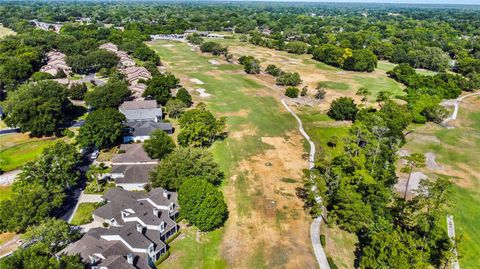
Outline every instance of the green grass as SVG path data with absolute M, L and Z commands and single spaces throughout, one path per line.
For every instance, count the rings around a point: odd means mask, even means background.
M 403 86 L 399 83 L 392 79 L 385 76 L 372 77 L 361 74 L 356 74 L 352 76 L 352 79 L 362 87 L 369 89 L 370 93 L 370 101 L 375 100 L 378 95 L 379 91 L 386 91 L 392 93 L 392 96 L 401 96 L 406 94 L 403 90 Z
M 0 120 L 0 129 L 2 129 L 7 128 L 7 126 L 3 120 Z
M 97 207 L 98 209 L 98 204 L 96 203 L 82 203 L 80 204 L 79 204 L 78 208 L 73 217 L 71 223 L 73 225 L 81 225 L 89 223 L 93 221 L 92 211 L 93 212 Z
M 10 199 L 13 195 L 13 192 L 10 186 L 0 186 L 0 202 L 6 200 Z
M 393 68 L 397 66 L 398 65 L 387 61 L 378 61 L 377 69 L 386 72 L 393 69 Z M 433 75 L 437 73 L 437 72 L 429 70 L 423 69 L 416 69 L 416 71 L 418 74 L 427 75 Z
M 480 203 L 480 193 L 476 191 L 467 190 L 457 186 L 454 186 L 454 193 L 453 198 L 455 205 L 453 212 L 456 232 L 456 236 L 461 239 L 458 251 L 461 256 L 460 263 L 461 268 L 478 268 L 478 259 L 480 252 L 480 210 L 478 210 L 478 206 Z
M 344 82 L 325 81 L 324 81 L 320 82 L 323 86 L 329 89 L 344 91 L 342 90 L 348 90 L 350 89 L 350 85 Z
M 298 115 L 302 120 L 305 130 L 315 144 L 316 148 L 316 159 L 322 156 L 328 159 L 332 159 L 340 155 L 344 152 L 344 144 L 342 137 L 348 134 L 349 126 L 346 124 L 338 123 L 331 119 L 325 114 L 312 112 L 312 108 L 306 108 L 301 109 Z M 337 136 L 337 145 L 334 147 L 327 145 L 333 136 Z
M 0 153 L 0 168 L 4 171 L 9 171 L 14 170 L 22 166 L 27 162 L 35 159 L 41 154 L 44 149 L 53 143 L 53 140 L 25 139 L 16 144 L 12 146 L 4 146 L 2 145 Z M 0 140 L 4 139 L 8 141 L 9 138 L 18 135 L 16 134 L 11 134 L 7 135 L 3 135 Z
M 200 242 L 196 241 L 196 237 L 197 229 L 194 227 L 187 227 L 182 229 L 181 235 L 169 245 L 172 256 L 161 264 L 159 265 L 158 269 L 167 268 L 198 268 L 219 269 L 226 268 L 227 266 L 226 262 L 218 256 L 220 242 L 224 232 L 223 228 L 215 230 L 211 232 L 200 235 Z

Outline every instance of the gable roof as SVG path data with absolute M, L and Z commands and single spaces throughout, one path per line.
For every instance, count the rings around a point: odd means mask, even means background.
M 155 164 L 138 164 L 134 165 L 113 165 L 112 168 L 111 173 L 119 173 L 123 174 L 123 177 L 113 179 L 117 183 L 149 183 L 149 177 L 150 173 L 154 170 L 157 165 Z
M 151 108 L 147 109 L 137 109 L 121 110 L 121 111 L 125 116 L 127 120 L 128 121 L 149 120 L 155 120 L 162 117 L 163 113 L 162 108 Z
M 124 153 L 119 153 L 115 155 L 112 159 L 112 164 L 116 164 L 147 163 L 156 163 L 157 160 L 150 158 L 143 148 L 143 143 L 135 143 L 133 144 L 124 144 L 120 145 L 120 151 L 124 151 Z
M 156 100 L 144 100 L 142 101 L 126 101 L 121 104 L 119 108 L 122 111 L 128 110 L 143 109 L 148 109 L 157 108 L 157 104 Z
M 154 131 L 158 129 L 171 133 L 173 128 L 171 123 L 150 121 L 151 120 L 147 121 L 134 121 L 128 122 L 127 121 L 126 126 L 128 126 L 128 135 L 135 136 L 150 136 L 150 134 Z

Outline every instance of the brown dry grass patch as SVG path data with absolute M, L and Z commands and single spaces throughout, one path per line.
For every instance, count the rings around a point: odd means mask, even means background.
M 289 134 L 289 140 L 282 137 L 262 137 L 262 142 L 272 147 L 262 153 L 240 163 L 238 171 L 231 179 L 231 183 L 224 188 L 231 214 L 227 223 L 224 239 L 221 247 L 223 255 L 229 263 L 229 267 L 236 268 L 249 268 L 263 265 L 269 268 L 273 267 L 290 268 L 316 268 L 316 262 L 313 257 L 309 235 L 309 227 L 311 219 L 304 211 L 302 202 L 295 196 L 295 188 L 302 185 L 301 181 L 302 169 L 307 168 L 307 163 L 302 157 L 304 149 L 300 146 L 302 138 L 298 133 Z M 298 179 L 296 183 L 285 182 L 284 178 Z M 243 212 L 242 207 L 249 207 Z

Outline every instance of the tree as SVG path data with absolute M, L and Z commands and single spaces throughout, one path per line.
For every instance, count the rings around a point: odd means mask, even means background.
M 203 42 L 200 46 L 201 53 L 202 52 L 208 52 L 213 54 L 214 55 L 223 55 L 228 53 L 228 49 L 220 44 L 212 41 L 207 41 L 209 42 Z
M 55 219 L 51 218 L 53 219 L 48 219 L 37 226 L 29 227 L 25 233 L 21 237 L 27 242 L 33 240 L 39 241 L 39 243 L 44 245 L 45 249 L 49 249 L 49 254 L 53 256 L 57 252 L 59 251 L 70 243 L 80 238 L 82 236 L 78 230 L 74 230 L 72 226 L 63 220 L 59 219 Z
M 198 227 L 202 231 L 210 231 L 222 225 L 228 217 L 228 209 L 224 199 L 223 193 L 217 189 L 214 185 L 203 179 L 199 178 L 193 178 L 185 181 L 179 188 L 179 205 L 182 213 L 188 221 Z
M 184 114 L 185 109 L 187 106 L 184 102 L 178 99 L 174 99 L 176 100 L 169 100 L 166 105 L 166 109 L 168 113 L 171 118 L 178 118 L 183 112 Z
M 299 89 L 295 87 L 288 87 L 285 92 L 285 96 L 292 98 L 297 98 L 299 93 Z
M 159 104 L 164 105 L 172 98 L 171 89 L 175 88 L 178 85 L 179 81 L 173 74 L 167 74 L 162 74 L 158 76 L 154 77 L 147 82 L 147 87 L 143 94 L 144 97 L 149 97 L 155 99 Z
M 18 187 L 14 185 L 13 189 L 14 193 L 11 199 L 5 200 L 0 203 L 0 231 L 6 231 L 23 232 L 28 227 L 39 223 L 52 216 L 54 212 L 60 208 L 65 200 L 66 196 L 62 188 L 59 187 L 47 189 L 43 186 L 38 184 L 20 185 Z
M 277 85 L 286 86 L 295 86 L 299 85 L 302 81 L 299 74 L 296 72 L 293 73 L 289 72 L 284 72 L 276 78 L 276 83 Z
M 58 142 L 46 148 L 38 158 L 36 161 L 27 163 L 23 168 L 16 181 L 16 186 L 23 185 L 27 187 L 28 185 L 33 183 L 42 185 L 46 188 L 53 188 L 60 187 L 63 189 L 67 189 L 76 185 L 80 178 L 80 174 L 78 170 L 79 159 L 79 155 L 74 145 L 68 144 L 64 142 Z
M 34 73 L 33 73 L 30 79 L 33 81 L 37 82 L 39 81 L 51 79 L 54 79 L 55 77 L 49 73 L 41 72 L 36 72 Z
M 84 147 L 94 146 L 100 149 L 103 148 L 108 148 L 120 142 L 123 132 L 123 127 L 122 122 L 125 121 L 125 116 L 116 109 L 112 108 L 107 108 L 103 109 L 99 109 L 89 114 L 86 119 L 85 124 L 79 128 L 79 134 L 77 138 L 78 143 Z
M 299 41 L 292 41 L 286 44 L 286 50 L 290 53 L 298 54 L 302 54 L 306 53 L 308 49 L 308 45 L 306 43 Z
M 59 79 L 66 78 L 67 76 L 67 75 L 63 69 L 59 69 L 56 74 L 55 77 L 55 78 Z
M 240 64 L 242 64 L 244 67 L 245 72 L 248 74 L 259 74 L 260 72 L 260 62 L 252 56 L 241 56 L 238 60 Z
M 70 56 L 67 57 L 67 63 L 72 69 L 76 73 L 83 74 L 87 74 L 91 73 L 96 72 L 103 68 L 109 68 L 114 67 L 118 64 L 119 60 L 118 56 L 114 53 L 109 51 L 99 49 L 90 52 L 86 55 L 79 54 Z
M 82 262 L 80 256 L 72 256 L 62 255 L 57 258 L 49 254 L 49 252 L 44 244 L 39 243 L 35 243 L 27 248 L 20 248 L 11 255 L 0 260 L 0 268 L 5 269 L 49 269 L 53 268 L 76 269 L 84 269 L 85 266 Z
M 402 172 L 409 173 L 408 178 L 406 184 L 404 195 L 404 199 L 406 199 L 408 190 L 409 183 L 411 178 L 411 175 L 413 171 L 413 168 L 420 168 L 425 166 L 426 164 L 426 160 L 424 154 L 415 153 L 408 156 L 403 157 L 403 159 L 407 161 L 407 166 L 403 167 Z
M 99 178 L 108 171 L 108 167 L 106 167 L 104 163 L 97 164 L 93 163 L 89 166 L 86 176 L 88 181 L 95 181 L 96 191 L 97 193 L 101 193 L 103 188 L 104 183 L 99 182 Z
M 163 130 L 157 129 L 150 134 L 150 138 L 145 141 L 144 142 L 143 146 L 145 150 L 150 157 L 154 159 L 158 159 L 160 160 L 173 151 L 175 147 L 175 144 L 172 138 L 165 132 Z
M 87 91 L 87 87 L 85 83 L 72 83 L 68 91 L 69 93 L 69 97 L 74 100 L 83 100 Z
M 304 86 L 301 91 L 300 95 L 302 96 L 306 96 L 308 91 L 308 86 Z
M 187 36 L 187 41 L 192 44 L 197 45 L 198 45 L 202 44 L 204 40 L 203 39 L 198 33 L 194 33 L 191 35 Z
M 327 113 L 328 116 L 336 120 L 354 120 L 356 115 L 358 111 L 358 109 L 352 98 L 348 97 L 341 97 L 336 99 L 335 99 L 332 103 L 328 112 Z
M 85 93 L 85 99 L 86 103 L 93 109 L 106 108 L 116 108 L 131 95 L 130 91 L 127 84 L 123 81 L 110 81 L 103 86 L 98 86 L 92 91 Z
M 190 107 L 192 104 L 192 98 L 190 94 L 186 89 L 182 87 L 177 91 L 176 98 L 177 99 L 181 101 L 188 107 Z
M 265 70 L 265 72 L 275 77 L 279 76 L 284 72 L 281 69 L 276 66 L 272 64 L 270 64 L 270 66 L 269 64 Z
M 7 116 L 5 119 L 6 124 L 10 126 L 20 127 L 22 132 L 26 132 L 30 131 L 32 136 L 50 135 L 56 132 L 59 128 L 67 123 L 69 115 L 73 107 L 67 96 L 66 90 L 64 86 L 54 81 L 41 81 L 35 84 L 31 83 L 22 86 L 17 90 L 9 94 L 4 106 Z
M 218 185 L 222 180 L 224 176 L 215 162 L 210 152 L 202 148 L 187 148 L 179 147 L 160 161 L 156 169 L 151 176 L 152 185 L 155 187 L 162 187 L 171 190 L 177 190 L 186 179 L 193 177 L 202 178 L 215 185 Z
M 204 146 L 208 146 L 216 140 L 220 136 L 224 134 L 225 126 L 225 118 L 223 117 L 218 119 L 209 111 L 202 107 L 186 111 L 179 119 L 181 130 L 178 136 L 178 143 L 182 146 L 192 146 L 197 147 Z

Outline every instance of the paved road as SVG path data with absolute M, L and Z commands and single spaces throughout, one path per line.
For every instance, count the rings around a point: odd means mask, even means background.
M 322 221 L 322 217 L 317 217 L 312 223 L 310 227 L 310 233 L 312 245 L 317 261 L 319 265 L 320 269 L 330 269 L 330 266 L 328 262 L 327 258 L 320 241 L 320 226 Z M 316 152 L 315 145 L 308 135 L 305 131 L 301 120 L 295 113 L 287 104 L 284 99 L 281 99 L 281 102 L 284 106 L 294 117 L 297 121 L 299 130 L 300 132 L 309 143 L 310 147 L 309 162 L 309 168 L 314 169 L 315 150 Z M 318 203 L 322 201 L 321 197 L 316 194 L 315 198 Z M 315 194 L 317 190 L 316 186 L 312 186 L 312 190 Z
M 454 120 L 456 120 L 458 113 L 459 109 L 459 105 L 465 98 L 476 95 L 480 94 L 480 92 L 474 92 L 476 93 L 472 93 L 465 95 L 453 100 L 448 100 L 443 103 L 449 104 L 451 105 L 453 101 L 454 110 L 452 114 L 441 123 L 448 128 L 455 128 L 447 125 L 448 122 Z
M 448 234 L 449 238 L 453 241 L 455 240 L 455 229 L 453 217 L 452 215 L 447 215 L 447 224 Z M 455 269 L 460 269 L 459 263 L 457 258 L 453 261 L 452 262 L 452 268 Z M 454 254 L 456 258 L 458 255 L 456 248 L 453 249 L 453 254 Z

